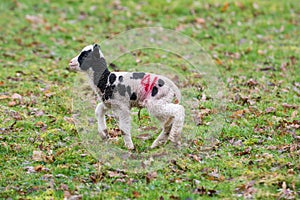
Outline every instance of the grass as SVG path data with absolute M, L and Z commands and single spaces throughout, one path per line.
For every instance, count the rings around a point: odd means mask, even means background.
M 86 199 L 182 199 L 215 198 L 225 199 L 253 197 L 259 199 L 300 198 L 299 130 L 300 50 L 299 29 L 300 7 L 296 1 L 245 1 L 224 3 L 217 0 L 204 3 L 188 1 L 151 1 L 142 3 L 135 1 L 122 2 L 98 1 L 83 2 L 79 1 L 25 1 L 6 1 L 0 3 L 0 37 L 2 44 L 0 48 L 1 57 L 0 90 L 1 121 L 0 130 L 0 197 L 6 199 L 58 199 L 78 195 Z M 85 45 L 110 39 L 127 30 L 146 26 L 162 27 L 176 30 L 196 40 L 213 59 L 226 86 L 226 119 L 217 141 L 208 149 L 209 144 L 205 139 L 205 131 L 210 128 L 206 124 L 215 116 L 211 113 L 202 119 L 204 124 L 194 128 L 197 132 L 194 139 L 182 151 L 180 157 L 167 163 L 164 167 L 154 171 L 135 173 L 110 168 L 97 160 L 85 147 L 82 139 L 74 124 L 72 103 L 75 99 L 72 90 L 79 75 L 68 70 L 68 62 Z M 190 76 L 192 66 L 179 56 L 162 51 L 150 49 L 143 49 L 129 54 L 125 54 L 114 62 L 122 70 L 138 71 L 150 63 L 161 63 L 178 74 L 181 83 L 187 80 L 189 84 L 204 85 L 205 79 Z M 149 119 L 146 112 L 142 110 L 142 121 L 137 122 L 137 116 L 133 115 L 136 126 L 152 126 L 156 123 Z M 134 138 L 138 153 L 144 151 L 152 141 L 144 141 Z M 205 108 L 212 109 L 213 103 L 209 100 L 198 102 L 199 114 Z M 199 89 L 193 98 L 199 98 L 203 94 Z M 110 118 L 109 126 L 113 129 L 115 122 Z M 121 139 L 114 145 L 123 148 Z M 143 131 L 152 134 L 158 130 Z

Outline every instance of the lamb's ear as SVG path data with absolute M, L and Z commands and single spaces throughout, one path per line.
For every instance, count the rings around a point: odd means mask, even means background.
M 102 57 L 101 56 L 99 50 L 100 52 L 99 45 L 95 44 L 93 48 L 93 57 L 98 58 Z
M 94 44 L 93 47 L 94 51 L 96 49 L 100 49 L 100 46 L 98 44 Z

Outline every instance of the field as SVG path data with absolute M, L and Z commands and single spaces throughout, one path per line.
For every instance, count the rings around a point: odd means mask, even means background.
M 295 1 L 227 1 L 212 0 L 200 2 L 187 0 L 169 1 L 81 1 L 77 0 L 57 1 L 14 0 L 0 2 L 0 67 L 0 199 L 184 199 L 285 199 L 300 199 L 300 4 Z M 80 74 L 69 70 L 68 63 L 83 47 L 98 42 L 111 64 L 110 70 L 149 71 L 167 75 L 182 89 L 187 118 L 183 134 L 188 137 L 180 151 L 169 144 L 155 150 L 147 149 L 160 129 L 156 120 L 149 116 L 146 110 L 133 110 L 133 138 L 136 148 L 133 152 L 134 156 L 166 150 L 168 159 L 151 169 L 139 170 L 131 158 L 126 160 L 126 166 L 118 165 L 122 161 L 109 165 L 98 157 L 100 153 L 107 160 L 111 160 L 109 149 L 101 149 L 101 143 L 91 143 L 96 137 L 93 106 L 80 105 L 81 98 L 90 89 L 80 82 Z M 198 44 L 202 50 L 202 54 L 174 41 L 167 35 L 160 35 L 154 41 L 163 41 L 161 48 L 134 48 L 129 52 L 122 53 L 126 39 L 121 43 L 113 43 L 119 35 L 126 34 L 134 28 L 163 27 L 164 33 L 174 30 L 173 37 L 185 38 Z M 126 152 L 117 124 L 110 113 L 107 117 L 110 133 L 114 138 L 109 147 L 114 146 Z M 209 65 L 211 71 L 200 70 L 187 58 L 182 55 L 189 51 L 200 54 L 199 60 L 210 58 L 202 65 Z M 79 110 L 90 118 L 91 125 L 84 124 L 86 133 L 79 129 L 75 113 Z M 220 89 L 223 93 L 219 99 L 214 96 Z M 212 140 L 209 133 L 213 130 L 217 131 Z M 95 99 L 90 105 L 96 105 Z

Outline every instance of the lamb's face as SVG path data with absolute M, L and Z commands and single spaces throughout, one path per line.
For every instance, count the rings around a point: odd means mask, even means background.
M 89 45 L 83 48 L 83 49 L 80 54 L 72 59 L 71 60 L 69 64 L 70 69 L 74 70 L 85 71 L 89 69 L 91 67 L 96 67 L 94 66 L 102 60 L 100 59 L 104 59 L 104 57 L 100 49 L 100 46 L 96 44 L 92 45 Z

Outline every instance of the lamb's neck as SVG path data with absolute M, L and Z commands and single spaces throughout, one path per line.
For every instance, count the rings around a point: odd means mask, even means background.
M 100 70 L 94 71 L 91 67 L 87 74 L 90 81 L 90 83 L 93 89 L 96 90 L 96 91 L 98 94 L 100 89 L 100 94 L 103 94 L 105 90 L 109 75 L 110 75 L 110 71 L 106 68 L 102 70 Z

